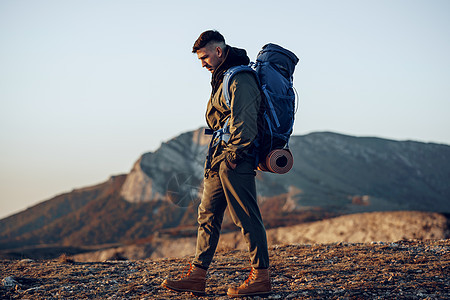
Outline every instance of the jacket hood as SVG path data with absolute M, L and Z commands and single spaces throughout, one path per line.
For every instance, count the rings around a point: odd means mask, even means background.
M 213 73 L 211 82 L 212 88 L 212 95 L 216 92 L 223 80 L 223 76 L 226 71 L 230 68 L 234 66 L 243 65 L 247 65 L 251 62 L 248 56 L 245 49 L 236 48 L 236 47 L 227 46 L 226 49 L 225 59 L 224 60 Z

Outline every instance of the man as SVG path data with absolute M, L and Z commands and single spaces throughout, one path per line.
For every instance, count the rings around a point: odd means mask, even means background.
M 224 213 L 227 206 L 234 222 L 241 230 L 248 245 L 252 269 L 249 277 L 240 287 L 229 287 L 227 295 L 234 297 L 269 294 L 272 290 L 268 271 L 269 260 L 266 234 L 257 202 L 255 182 L 255 162 L 252 153 L 257 133 L 257 125 L 261 99 L 260 89 L 253 74 L 248 72 L 237 73 L 231 81 L 229 90 L 231 102 L 229 107 L 222 93 L 224 73 L 232 66 L 247 65 L 250 61 L 245 50 L 226 45 L 224 37 L 219 32 L 210 30 L 202 33 L 194 44 L 192 53 L 196 53 L 203 66 L 212 73 L 212 92 L 207 106 L 206 119 L 208 126 L 216 133 L 228 124 L 230 135 L 213 135 L 205 168 L 204 189 L 202 199 L 198 209 L 198 229 L 196 253 L 188 274 L 179 281 L 165 280 L 161 286 L 180 292 L 192 292 L 196 294 L 205 294 L 206 274 L 217 247 Z

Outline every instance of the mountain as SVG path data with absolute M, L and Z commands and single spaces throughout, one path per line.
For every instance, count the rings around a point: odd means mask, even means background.
M 291 200 L 290 210 L 308 207 L 318 207 L 345 213 L 356 211 L 399 210 L 450 211 L 450 146 L 445 145 L 407 141 L 395 141 L 378 138 L 349 136 L 327 132 L 291 137 L 290 145 L 295 160 L 293 169 L 285 175 L 259 173 L 257 184 L 258 192 L 262 199 L 273 196 L 287 194 Z M 179 205 L 186 205 L 197 199 L 203 173 L 203 165 L 209 139 L 198 130 L 186 133 L 162 145 L 157 152 L 144 154 L 135 165 L 125 181 L 121 194 L 123 198 L 131 202 L 141 202 L 169 197 Z
M 261 210 L 267 227 L 272 228 L 359 212 L 407 210 L 450 213 L 450 146 L 446 145 L 408 141 L 396 141 L 370 137 L 355 137 L 328 132 L 320 132 L 291 138 L 290 147 L 295 160 L 293 169 L 285 175 L 258 172 L 257 177 L 257 186 Z M 157 151 L 143 154 L 136 162 L 128 174 L 114 176 L 104 183 L 63 194 L 0 221 L 0 249 L 7 249 L 40 245 L 54 245 L 72 247 L 125 243 L 141 239 L 148 239 L 158 234 L 189 236 L 195 233 L 197 207 L 202 189 L 203 165 L 210 137 L 202 135 L 203 129 L 193 131 L 184 133 L 162 144 Z M 227 217 L 223 227 L 225 232 L 235 228 Z

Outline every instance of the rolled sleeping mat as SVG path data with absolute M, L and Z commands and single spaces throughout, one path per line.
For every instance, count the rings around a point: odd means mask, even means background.
M 265 171 L 280 174 L 284 174 L 288 172 L 292 168 L 293 164 L 293 157 L 291 152 L 287 149 L 275 149 L 270 152 L 266 157 L 265 162 L 261 162 L 258 166 L 258 170 Z

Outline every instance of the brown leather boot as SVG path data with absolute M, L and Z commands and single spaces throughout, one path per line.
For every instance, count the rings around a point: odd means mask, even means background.
M 270 279 L 268 269 L 258 269 L 252 268 L 249 277 L 241 286 L 237 287 L 230 287 L 228 290 L 227 295 L 231 297 L 258 296 L 262 296 L 270 294 L 272 291 Z
M 185 275 L 179 280 L 167 280 L 169 279 L 163 280 L 162 287 L 178 292 L 190 292 L 196 295 L 205 295 L 206 279 L 206 273 L 207 271 L 192 264 L 191 264 L 190 268 L 186 275 Z

